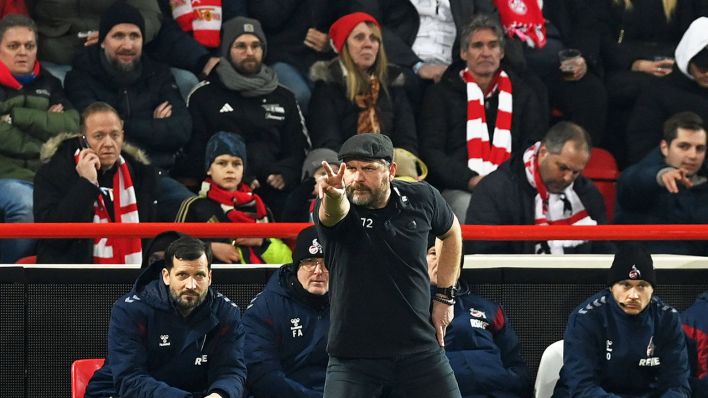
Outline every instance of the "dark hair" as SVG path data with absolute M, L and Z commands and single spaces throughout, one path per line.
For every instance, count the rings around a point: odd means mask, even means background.
M 30 18 L 26 16 L 19 14 L 9 14 L 0 20 L 0 38 L 1 40 L 8 29 L 19 27 L 24 27 L 32 31 L 35 35 L 35 41 L 37 38 L 37 27 L 35 22 Z
M 462 31 L 461 48 L 464 49 L 468 48 L 469 44 L 469 38 L 471 34 L 478 30 L 488 29 L 494 32 L 498 39 L 501 48 L 503 49 L 505 45 L 505 39 L 503 29 L 495 17 L 487 14 L 478 14 L 466 25 L 464 27 Z
M 583 149 L 589 154 L 592 149 L 592 144 L 590 136 L 584 128 L 572 122 L 562 121 L 551 127 L 544 137 L 542 143 L 551 154 L 559 154 L 566 143 L 570 141 L 574 142 L 577 149 Z
M 166 249 L 164 263 L 167 270 L 171 270 L 174 264 L 173 262 L 175 258 L 183 260 L 198 260 L 202 255 L 206 255 L 208 269 L 211 269 L 212 259 L 212 253 L 209 242 L 208 244 L 199 239 L 189 236 L 182 236 L 170 244 Z
M 105 102 L 98 101 L 91 104 L 85 108 L 81 115 L 81 133 L 85 135 L 85 127 L 86 121 L 91 115 L 99 113 L 109 112 L 115 114 L 121 122 L 121 126 L 123 125 L 123 121 L 119 114 L 117 110 L 109 104 Z
M 677 137 L 679 128 L 695 131 L 705 130 L 702 118 L 694 112 L 681 112 L 675 114 L 665 121 L 663 125 L 663 139 L 669 144 Z

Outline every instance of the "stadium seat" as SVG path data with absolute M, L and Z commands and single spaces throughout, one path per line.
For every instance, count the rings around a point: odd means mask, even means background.
M 72 365 L 71 370 L 72 398 L 83 398 L 85 393 L 86 388 L 89 381 L 95 372 L 97 370 L 105 363 L 103 358 L 98 359 L 83 359 L 75 360 Z
M 35 255 L 31 256 L 29 256 L 23 257 L 17 260 L 15 264 L 36 264 L 37 260 L 37 256 Z
M 616 182 L 620 173 L 615 159 L 611 153 L 606 150 L 593 147 L 590 160 L 583 171 L 583 176 L 593 181 L 593 182 L 603 196 L 607 214 L 608 223 L 611 223 L 613 219 L 616 197 Z
M 538 371 L 534 387 L 534 398 L 551 398 L 556 384 L 559 378 L 559 373 L 563 363 L 563 339 L 548 346 L 542 355 L 539 365 Z

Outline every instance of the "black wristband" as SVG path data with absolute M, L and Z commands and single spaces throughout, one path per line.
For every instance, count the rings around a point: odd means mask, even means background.
M 435 301 L 451 306 L 455 304 L 455 300 L 453 299 L 447 299 L 436 294 L 432 299 Z
M 453 286 L 452 286 L 444 288 L 442 287 L 436 287 L 435 290 L 435 294 L 436 296 L 440 296 L 445 299 L 450 300 L 454 300 L 457 294 L 457 289 Z

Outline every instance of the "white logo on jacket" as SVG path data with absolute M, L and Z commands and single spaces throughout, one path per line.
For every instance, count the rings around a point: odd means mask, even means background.
M 169 339 L 169 335 L 165 334 L 166 335 L 160 335 L 160 339 L 161 341 L 159 344 L 160 347 L 164 347 L 169 346 L 172 344 L 168 341 Z
M 235 110 L 232 107 L 229 103 L 225 103 L 219 111 L 219 113 L 223 113 L 232 112 Z
M 303 336 L 302 329 L 302 325 L 298 324 L 300 323 L 300 318 L 294 318 L 290 319 L 290 321 L 293 326 L 291 327 L 290 327 L 292 334 L 293 338 L 297 337 L 301 337 Z

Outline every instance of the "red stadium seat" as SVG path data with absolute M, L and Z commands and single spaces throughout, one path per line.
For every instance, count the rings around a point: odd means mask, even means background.
M 590 160 L 583 172 L 583 175 L 593 181 L 593 182 L 603 196 L 607 213 L 608 224 L 612 222 L 614 214 L 616 195 L 616 182 L 620 173 L 615 159 L 611 153 L 603 149 L 597 148 L 593 148 Z
M 20 258 L 16 262 L 16 264 L 36 264 L 37 260 L 37 256 L 28 256 Z
M 97 369 L 98 370 L 104 363 L 103 357 L 98 359 L 80 359 L 73 362 L 71 370 L 72 398 L 83 398 L 85 393 L 86 388 L 89 381 Z

